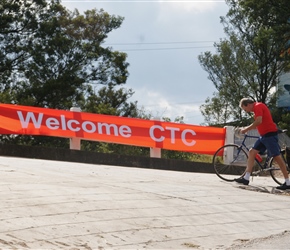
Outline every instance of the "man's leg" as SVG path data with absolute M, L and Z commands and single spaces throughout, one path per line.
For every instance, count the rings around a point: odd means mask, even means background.
M 255 162 L 255 158 L 257 154 L 259 151 L 253 148 L 251 148 L 249 152 L 247 163 L 247 167 L 245 173 L 245 175 L 241 178 L 235 179 L 236 182 L 241 183 L 245 185 L 248 185 L 249 181 L 252 171 Z
M 255 158 L 259 151 L 253 148 L 251 148 L 249 152 L 247 164 L 247 167 L 246 172 L 247 172 L 251 173 L 255 162 Z
M 276 135 L 274 136 L 266 137 L 262 137 L 262 142 L 266 147 L 268 151 L 269 156 L 273 156 L 277 164 L 278 164 L 285 179 L 285 183 L 282 185 L 277 187 L 277 189 L 286 190 L 286 189 L 290 189 L 290 183 L 289 179 L 286 165 L 283 159 L 280 151 L 280 147 L 278 143 L 278 136 Z
M 280 168 L 282 172 L 285 179 L 288 179 L 289 178 L 287 168 L 285 163 L 281 155 L 277 155 L 279 156 L 275 156 L 274 159 L 276 161 Z
M 279 156 L 275 156 L 274 159 L 276 161 L 280 168 L 282 172 L 285 179 L 285 183 L 280 186 L 276 187 L 278 189 L 283 190 L 290 189 L 290 182 L 288 173 L 287 169 L 286 164 L 283 159 L 281 155 L 277 155 Z

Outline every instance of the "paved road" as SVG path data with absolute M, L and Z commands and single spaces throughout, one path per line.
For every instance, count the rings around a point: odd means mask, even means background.
M 0 249 L 68 249 L 72 250 L 83 249 L 242 249 L 290 249 L 290 193 L 275 191 L 275 183 L 266 177 L 256 177 L 248 187 L 222 181 L 212 174 L 193 173 L 99 165 L 17 158 L 0 157 L 0 172 L 1 176 L 0 189 Z

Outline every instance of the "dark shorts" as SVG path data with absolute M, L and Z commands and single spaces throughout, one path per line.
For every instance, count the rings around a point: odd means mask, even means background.
M 280 155 L 280 147 L 278 143 L 278 137 L 277 135 L 273 135 L 273 136 L 266 137 L 264 136 L 260 137 L 255 143 L 253 147 L 253 148 L 257 150 L 262 154 L 267 150 L 267 153 L 269 157 L 272 157 Z

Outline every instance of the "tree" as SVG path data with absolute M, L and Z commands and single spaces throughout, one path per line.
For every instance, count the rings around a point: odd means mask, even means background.
M 128 99 L 131 98 L 134 93 L 132 89 L 119 88 L 117 91 L 111 83 L 107 86 L 101 87 L 95 94 L 94 90 L 89 90 L 89 95 L 82 109 L 87 112 L 104 114 L 111 115 L 127 117 L 137 117 L 138 115 L 137 102 L 128 102 Z
M 200 65 L 208 72 L 210 81 L 211 80 L 218 91 L 212 99 L 207 99 L 207 103 L 201 107 L 202 112 L 207 115 L 207 121 L 211 120 L 213 124 L 222 122 L 214 117 L 214 113 L 218 111 L 219 117 L 223 117 L 223 122 L 238 120 L 239 121 L 245 119 L 244 115 L 238 107 L 239 100 L 243 97 L 252 97 L 254 100 L 266 103 L 273 102 L 274 95 L 272 91 L 277 84 L 278 77 L 287 67 L 287 63 L 282 63 L 279 56 L 283 42 L 277 40 L 277 31 L 270 26 L 261 25 L 259 22 L 253 22 L 249 14 L 240 3 L 245 1 L 228 0 L 227 3 L 230 7 L 226 17 L 222 17 L 221 19 L 227 39 L 221 39 L 220 43 L 214 43 L 217 53 L 205 52 L 199 56 Z M 248 2 L 257 2 L 255 0 Z
M 269 27 L 273 30 L 276 37 L 277 42 L 281 41 L 282 48 L 288 42 L 290 34 L 289 35 L 290 29 L 290 5 L 288 0 L 279 0 L 275 1 L 271 0 L 259 0 L 261 1 L 253 0 L 240 0 L 239 3 L 243 11 L 249 18 L 249 23 L 255 23 L 256 25 L 260 25 L 264 27 Z
M 0 72 L 1 102 L 8 100 L 9 103 L 10 99 L 10 93 L 11 89 L 10 86 L 16 84 L 13 84 L 18 75 L 18 73 L 25 70 L 24 63 L 30 56 L 28 50 L 35 38 L 36 33 L 37 23 L 42 21 L 43 13 L 47 6 L 46 1 L 25 1 L 10 0 L 8 1 L 2 0 L 0 7 L 0 17 L 1 15 L 0 24 L 1 27 L 0 32 Z
M 126 59 L 126 54 L 112 51 L 110 48 L 103 48 L 101 45 L 109 32 L 113 29 L 118 28 L 121 24 L 122 18 L 112 17 L 102 10 L 98 12 L 97 10 L 86 11 L 84 16 L 80 15 L 76 9 L 72 14 L 62 7 L 58 7 L 60 18 L 51 17 L 45 22 L 40 23 L 39 37 L 35 40 L 32 48 L 30 52 L 31 56 L 26 65 L 27 70 L 24 73 L 24 79 L 19 83 L 15 89 L 17 93 L 15 102 L 28 105 L 46 107 L 63 109 L 67 109 L 73 106 L 82 106 L 89 94 L 89 87 L 93 85 L 108 85 L 115 86 L 125 83 L 128 75 Z
M 232 113 L 231 109 L 227 107 L 230 106 L 229 102 L 231 101 L 223 99 L 222 100 L 223 96 L 219 96 L 218 93 L 214 93 L 214 97 L 205 99 L 205 104 L 204 104 L 200 106 L 200 110 L 205 119 L 206 124 L 210 125 L 208 126 L 213 126 L 219 124 L 226 124 L 227 122 L 230 118 Z
M 75 105 L 81 106 L 87 97 L 89 86 L 108 85 L 115 86 L 125 84 L 128 76 L 126 54 L 102 46 L 109 32 L 120 27 L 123 21 L 122 17 L 110 15 L 103 10 L 88 10 L 81 16 L 77 10 L 71 12 L 64 8 L 58 0 L 49 2 L 38 0 L 39 1 L 24 0 L 22 1 L 2 1 L 0 11 L 1 17 L 0 46 L 0 79 L 1 93 L 0 98 L 1 102 L 65 109 Z
M 263 32 L 267 32 L 270 33 L 270 41 L 273 41 L 276 45 L 277 48 L 276 55 L 283 65 L 284 71 L 289 71 L 289 58 L 290 53 L 285 53 L 290 46 L 290 5 L 289 1 L 285 0 L 279 0 L 275 1 L 271 0 L 263 0 L 259 1 L 255 0 L 241 0 L 237 4 L 235 0 L 228 0 L 229 5 L 231 7 L 227 15 L 230 20 L 241 33 L 244 33 L 245 30 L 242 29 L 240 25 L 240 21 L 245 15 L 247 18 L 247 22 L 249 27 L 256 27 L 260 30 L 262 35 L 261 37 L 263 40 Z M 256 40 L 260 39 L 258 36 Z
M 126 61 L 127 57 L 125 53 L 114 51 L 109 47 L 104 47 L 103 43 L 111 31 L 120 27 L 124 18 L 118 16 L 110 15 L 103 10 L 88 10 L 82 16 L 76 9 L 72 12 L 63 7 L 58 0 L 54 1 L 34 1 L 30 0 L 16 1 L 7 1 L 3 0 L 0 7 L 1 20 L 0 43 L 0 84 L 1 88 L 0 101 L 6 103 L 10 103 L 59 109 L 68 109 L 73 106 L 79 106 L 83 111 L 133 117 L 137 115 L 137 103 L 131 103 L 127 101 L 134 93 L 131 89 L 127 90 L 121 86 L 125 84 L 129 74 L 127 68 L 129 64 Z M 35 137 L 18 137 L 9 138 L 19 143 L 42 144 L 49 144 L 49 138 Z M 52 139 L 52 145 L 63 145 L 63 143 L 57 143 Z M 100 90 L 95 92 L 95 88 Z

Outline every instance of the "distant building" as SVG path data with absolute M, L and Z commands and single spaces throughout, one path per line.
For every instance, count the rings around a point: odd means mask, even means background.
M 278 89 L 278 97 L 277 106 L 280 107 L 290 107 L 290 72 L 282 74 L 279 78 Z
M 278 86 L 278 95 L 277 106 L 280 107 L 287 107 L 290 111 L 290 72 L 286 72 L 288 73 L 284 73 L 279 77 Z M 285 35 L 286 39 L 288 39 L 280 55 L 282 57 L 280 58 L 287 57 L 289 58 L 290 54 L 290 34 L 288 33 L 286 34 Z M 287 22 L 290 23 L 290 17 Z

